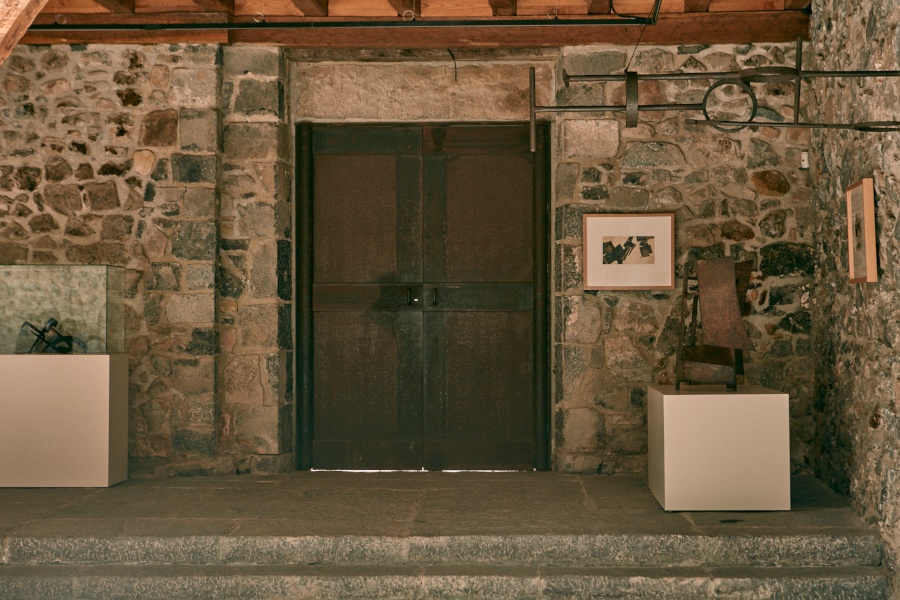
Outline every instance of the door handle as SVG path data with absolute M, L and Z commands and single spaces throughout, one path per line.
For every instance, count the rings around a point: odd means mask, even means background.
M 432 287 L 431 300 L 431 305 L 433 306 L 437 306 L 438 304 L 438 291 L 436 287 L 434 287 L 433 289 Z

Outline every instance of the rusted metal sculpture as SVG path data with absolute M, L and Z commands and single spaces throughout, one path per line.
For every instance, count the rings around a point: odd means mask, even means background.
M 826 78 L 900 77 L 900 70 L 876 71 L 869 70 L 847 71 L 815 71 L 802 69 L 802 39 L 796 41 L 796 62 L 794 67 L 780 66 L 766 66 L 727 72 L 709 72 L 645 74 L 629 71 L 623 73 L 595 75 L 587 74 L 572 75 L 563 70 L 563 82 L 566 87 L 573 83 L 623 82 L 625 86 L 625 105 L 565 106 L 540 106 L 536 104 L 534 69 L 531 70 L 531 98 L 530 117 L 533 132 L 538 113 L 578 113 L 625 112 L 625 127 L 636 127 L 640 111 L 694 111 L 703 113 L 704 119 L 685 119 L 686 124 L 707 125 L 724 132 L 738 131 L 749 126 L 760 126 L 786 128 L 843 129 L 865 132 L 881 132 L 900 131 L 900 120 L 847 123 L 831 123 L 801 122 L 801 86 L 804 81 Z M 708 80 L 712 82 L 700 103 L 639 104 L 639 81 L 661 81 Z M 793 120 L 756 121 L 759 104 L 751 84 L 786 83 L 793 83 Z M 716 119 L 711 116 L 709 106 L 716 90 L 723 87 L 735 88 L 746 97 L 749 104 L 749 116 L 745 121 Z
M 56 354 L 68 354 L 76 350 L 83 354 L 86 350 L 86 345 L 80 339 L 64 335 L 57 330 L 58 321 L 51 316 L 41 329 L 27 321 L 23 322 L 20 330 L 27 330 L 36 338 L 27 352 L 29 354 L 39 354 L 43 353 Z
M 676 391 L 682 382 L 717 384 L 725 384 L 728 389 L 735 391 L 737 387 L 737 375 L 743 375 L 743 351 L 753 347 L 743 325 L 742 316 L 750 309 L 745 300 L 752 267 L 751 260 L 735 264 L 733 257 L 701 260 L 696 261 L 696 288 L 692 290 L 686 266 L 684 275 L 680 311 L 681 320 L 676 359 Z M 698 330 L 702 341 L 698 344 Z

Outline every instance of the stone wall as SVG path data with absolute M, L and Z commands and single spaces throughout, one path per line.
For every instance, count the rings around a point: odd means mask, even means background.
M 0 69 L 3 92 L 0 103 L 0 263 L 111 263 L 128 268 L 127 342 L 131 360 L 131 468 L 133 474 L 194 474 L 289 470 L 294 446 L 291 318 L 292 124 L 298 121 L 527 121 L 529 67 L 536 66 L 539 104 L 622 103 L 621 85 L 562 86 L 561 68 L 577 73 L 616 72 L 628 61 L 628 50 L 611 46 L 555 50 L 471 50 L 450 55 L 439 51 L 280 51 L 269 47 L 165 46 L 21 47 Z M 756 348 L 748 355 L 748 381 L 788 391 L 792 400 L 792 466 L 802 469 L 813 434 L 809 299 L 815 258 L 812 244 L 815 218 L 805 172 L 798 171 L 800 150 L 809 145 L 806 133 L 765 128 L 728 134 L 684 123 L 685 114 L 644 114 L 638 127 L 626 130 L 620 117 L 552 114 L 553 226 L 553 404 L 555 469 L 576 472 L 643 472 L 646 461 L 646 383 L 671 381 L 674 363 L 675 292 L 585 292 L 580 281 L 581 217 L 586 212 L 675 212 L 677 227 L 677 264 L 696 257 L 728 255 L 756 260 L 748 326 Z M 793 61 L 791 46 L 641 47 L 631 67 L 643 72 L 727 70 Z M 705 82 L 662 84 L 641 83 L 642 102 L 699 102 L 705 91 Z M 760 91 L 761 112 L 768 118 L 789 118 L 790 93 L 776 84 Z
M 276 334 L 280 314 L 283 331 L 290 280 L 284 246 L 289 220 L 283 207 L 276 224 L 275 204 L 286 200 L 284 161 L 266 171 L 271 151 L 244 120 L 283 120 L 279 94 L 255 88 L 249 81 L 280 80 L 280 52 L 269 50 L 265 57 L 231 48 L 224 64 L 219 46 L 90 46 L 19 47 L 0 68 L 3 93 L 0 97 L 0 263 L 105 264 L 126 266 L 126 344 L 130 359 L 130 469 L 132 474 L 197 474 L 286 469 L 291 460 L 271 459 L 290 451 L 290 435 L 277 433 L 290 419 L 289 371 L 285 369 L 290 336 Z M 237 397 L 223 376 L 238 354 L 253 354 L 261 370 L 256 385 L 269 384 L 273 390 L 254 389 L 255 398 Z M 276 417 L 260 409 L 238 410 L 237 405 L 275 405 Z M 290 155 L 284 147 L 276 147 L 280 158 Z
M 817 473 L 839 490 L 851 496 L 854 505 L 869 522 L 878 527 L 892 548 L 890 563 L 896 573 L 900 551 L 900 484 L 896 473 L 900 462 L 900 296 L 898 285 L 900 258 L 900 189 L 897 178 L 900 173 L 900 135 L 841 132 L 816 132 L 813 136 L 814 155 L 815 205 L 818 211 L 817 249 L 820 266 L 813 305 L 816 399 L 815 403 L 816 443 L 811 455 Z M 867 69 L 894 70 L 900 68 L 900 6 L 889 0 L 862 3 L 830 0 L 813 4 L 812 41 L 803 59 L 808 68 L 836 70 Z M 809 117 L 833 123 L 900 119 L 900 79 L 871 79 L 816 82 L 814 103 Z M 878 283 L 849 284 L 845 188 L 864 177 L 875 178 Z
M 624 118 L 564 116 L 559 120 L 555 196 L 555 442 L 557 467 L 563 471 L 642 472 L 647 468 L 646 384 L 672 383 L 678 319 L 676 291 L 584 291 L 582 281 L 582 216 L 586 213 L 674 212 L 676 220 L 676 288 L 680 290 L 683 265 L 698 258 L 728 256 L 755 262 L 750 292 L 752 314 L 744 320 L 755 348 L 746 355 L 746 380 L 791 394 L 791 464 L 794 471 L 805 467 L 806 451 L 813 437 L 811 406 L 813 395 L 809 336 L 815 211 L 811 207 L 808 176 L 799 169 L 800 151 L 808 146 L 807 132 L 760 127 L 729 134 L 684 122 L 685 113 L 643 113 L 637 128 L 624 128 Z M 731 71 L 753 66 L 780 65 L 794 58 L 788 46 L 640 47 L 630 67 L 638 72 Z M 560 64 L 569 74 L 621 72 L 629 58 L 629 50 L 612 47 L 566 49 Z M 646 82 L 640 85 L 641 103 L 700 103 L 710 81 L 666 83 Z M 622 84 L 573 85 L 558 88 L 557 104 L 623 104 Z M 758 90 L 761 119 L 791 119 L 790 98 L 780 86 L 769 85 Z M 740 96 L 724 99 L 740 105 Z
M 646 468 L 646 384 L 673 380 L 675 340 L 675 294 L 671 292 L 585 292 L 581 282 L 581 216 L 587 212 L 676 212 L 678 264 L 700 256 L 731 256 L 754 259 L 753 312 L 747 323 L 756 348 L 748 355 L 747 380 L 791 393 L 793 469 L 803 468 L 813 434 L 809 303 L 814 265 L 813 241 L 814 219 L 806 173 L 798 170 L 800 151 L 808 147 L 808 133 L 767 128 L 731 134 L 684 124 L 684 114 L 644 114 L 637 129 L 623 129 L 623 119 L 553 115 L 554 299 L 554 467 L 567 472 L 643 472 Z M 446 53 L 289 51 L 293 119 L 311 121 L 524 121 L 528 119 L 527 68 L 537 66 L 538 104 L 623 103 L 622 85 L 561 86 L 561 67 L 573 74 L 621 72 L 628 58 L 627 50 L 611 46 L 545 51 L 471 51 L 457 55 L 455 66 Z M 631 67 L 643 72 L 736 70 L 743 67 L 785 64 L 793 58 L 791 46 L 641 47 Z M 642 102 L 700 102 L 709 82 L 693 84 L 641 84 Z M 764 118 L 790 118 L 790 97 L 781 86 L 768 86 L 760 100 Z

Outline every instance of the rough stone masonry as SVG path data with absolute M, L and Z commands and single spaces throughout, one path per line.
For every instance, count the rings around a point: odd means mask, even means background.
M 621 85 L 561 86 L 561 73 L 610 73 L 623 69 L 629 52 L 614 45 L 544 50 L 473 50 L 459 53 L 457 70 L 441 52 L 289 51 L 261 47 L 92 46 L 19 47 L 0 69 L 0 263 L 113 264 L 128 268 L 127 339 L 131 373 L 131 472 L 156 475 L 278 471 L 291 468 L 294 443 L 292 353 L 292 122 L 527 121 L 529 66 L 538 68 L 539 104 L 622 103 Z M 810 145 L 807 132 L 760 127 L 729 134 L 684 123 L 685 113 L 643 114 L 638 128 L 627 129 L 619 116 L 553 115 L 552 266 L 554 468 L 569 472 L 643 472 L 646 468 L 646 384 L 672 381 L 677 313 L 674 292 L 585 292 L 581 280 L 581 216 L 589 212 L 675 212 L 677 265 L 706 255 L 755 260 L 748 329 L 756 348 L 748 355 L 747 380 L 791 394 L 792 467 L 805 469 L 815 435 L 811 297 L 818 256 L 815 247 L 816 216 L 808 173 L 799 170 L 799 153 Z M 794 64 L 792 45 L 640 47 L 631 66 L 641 72 L 726 71 L 755 66 Z M 642 83 L 642 102 L 700 102 L 709 82 Z M 761 115 L 771 119 L 790 119 L 790 91 L 776 83 L 760 90 Z

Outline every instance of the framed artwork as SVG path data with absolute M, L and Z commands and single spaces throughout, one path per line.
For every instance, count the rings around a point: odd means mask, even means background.
M 851 283 L 859 283 L 874 282 L 878 281 L 877 264 L 875 222 L 874 199 L 874 179 L 866 178 L 849 187 L 846 192 L 846 198 L 848 219 L 849 273 Z
M 583 281 L 585 289 L 608 290 L 639 290 L 674 289 L 674 213 L 660 214 L 584 214 L 583 219 Z

